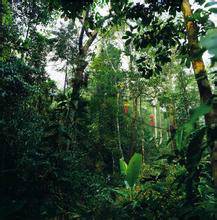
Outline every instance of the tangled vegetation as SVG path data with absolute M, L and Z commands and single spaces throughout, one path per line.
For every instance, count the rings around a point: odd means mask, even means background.
M 127 0 L 0 0 L 0 220 L 44 220 L 101 219 L 188 220 L 217 220 L 217 66 L 217 2 L 201 0 L 143 0 L 139 1 Z

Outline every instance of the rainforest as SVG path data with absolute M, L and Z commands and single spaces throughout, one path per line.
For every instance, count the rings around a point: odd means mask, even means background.
M 0 0 L 0 220 L 165 220 L 217 220 L 217 0 Z

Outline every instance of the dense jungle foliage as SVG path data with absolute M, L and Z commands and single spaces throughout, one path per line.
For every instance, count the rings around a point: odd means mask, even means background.
M 211 0 L 74 0 L 0 0 L 0 220 L 43 220 L 102 219 L 187 220 L 217 220 L 217 26 L 217 0 Z

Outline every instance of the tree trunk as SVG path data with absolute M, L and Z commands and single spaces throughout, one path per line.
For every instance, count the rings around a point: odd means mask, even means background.
M 178 76 L 178 80 L 180 85 L 181 91 L 181 93 L 183 98 L 185 113 L 185 118 L 186 120 L 189 116 L 190 103 L 189 102 L 187 90 L 186 88 L 187 88 L 186 76 L 184 72 L 185 71 L 181 71 L 179 75 Z
M 155 143 L 157 143 L 158 135 L 158 130 L 157 126 L 158 126 L 157 111 L 157 100 L 153 108 L 154 112 L 154 117 L 155 115 L 154 121 L 155 119 L 155 124 L 153 128 L 154 128 L 154 133 Z
M 157 105 L 158 119 L 159 117 L 158 123 L 159 121 L 158 126 L 161 128 L 162 128 L 162 116 L 159 101 Z M 159 135 L 159 143 L 158 141 L 160 147 L 161 143 L 162 145 L 163 139 L 163 130 L 161 129 L 158 129 Z
M 121 158 L 123 158 L 124 160 L 123 149 L 122 151 L 121 140 L 120 128 L 119 117 L 119 105 L 120 93 L 117 93 L 116 102 L 117 106 L 116 117 L 116 121 L 117 133 L 118 145 Z
M 95 30 L 91 31 L 87 29 L 86 28 L 89 21 L 87 20 L 92 16 L 88 14 L 90 9 L 89 9 L 88 7 L 84 13 L 83 19 L 81 20 L 82 24 L 81 32 L 80 33 L 78 45 L 79 47 L 79 52 L 77 60 L 78 60 L 77 65 L 77 67 L 75 71 L 75 75 L 74 79 L 72 83 L 73 92 L 72 96 L 76 99 L 79 100 L 80 92 L 80 90 L 85 83 L 86 85 L 87 79 L 84 74 L 84 71 L 88 64 L 88 62 L 86 60 L 88 53 L 89 50 L 92 44 L 96 38 L 98 33 L 98 30 Z M 98 22 L 99 27 L 102 26 L 105 21 L 111 17 L 111 14 L 108 14 L 110 15 L 106 16 Z M 86 35 L 87 39 L 84 45 L 84 36 L 86 32 Z
M 189 55 L 190 55 L 193 67 L 195 78 L 196 79 L 199 91 L 201 102 L 206 104 L 210 104 L 212 100 L 213 96 L 210 84 L 202 57 L 201 50 L 198 41 L 198 28 L 195 22 L 194 22 L 188 18 L 192 15 L 192 11 L 191 6 L 188 0 L 182 0 L 182 11 L 184 16 L 187 34 L 189 51 Z M 213 106 L 212 112 L 205 115 L 205 122 L 208 129 L 208 136 L 209 144 L 212 150 L 211 157 L 212 155 L 212 168 L 214 184 L 217 190 L 217 134 L 217 107 L 215 102 Z
M 97 35 L 97 31 L 93 31 L 92 33 L 88 33 L 88 38 L 84 45 L 84 42 L 83 44 L 84 38 L 85 26 L 85 22 L 88 17 L 88 11 L 87 11 L 85 16 L 83 22 L 80 35 L 79 38 L 79 51 L 77 60 L 77 64 L 74 75 L 74 79 L 72 81 L 72 85 L 71 85 L 73 90 L 72 93 L 71 98 L 73 105 L 73 111 L 74 111 L 72 119 L 74 126 L 74 135 L 75 143 L 77 143 L 77 128 L 76 119 L 78 112 L 79 105 L 80 99 L 80 92 L 82 87 L 86 84 L 88 79 L 86 75 L 85 77 L 84 71 L 88 64 L 88 62 L 86 61 L 90 46 L 91 46 Z
M 138 113 L 137 109 L 138 103 L 138 97 L 134 97 L 136 98 L 133 98 L 133 111 L 132 122 L 131 126 L 132 124 L 131 137 L 131 145 L 130 154 L 130 158 L 132 157 L 136 150 L 137 144 L 137 123 Z
M 189 53 L 192 63 L 196 81 L 197 81 L 200 97 L 202 102 L 204 103 L 208 103 L 212 97 L 212 93 L 210 83 L 209 83 L 204 63 L 202 58 L 201 49 L 198 42 L 198 28 L 196 24 L 191 20 L 188 19 L 192 14 L 191 6 L 189 2 L 189 0 L 183 0 L 182 5 L 182 11 L 184 16 L 186 27 L 188 41 Z M 209 115 L 206 115 L 206 122 L 210 122 L 209 119 Z
M 64 86 L 63 90 L 64 88 L 63 92 L 64 96 L 65 94 L 68 82 L 68 60 L 66 64 L 65 74 L 64 85 Z
M 83 47 L 83 43 L 80 45 L 79 46 L 79 52 L 77 60 L 77 68 L 75 69 L 75 73 L 73 82 L 72 86 L 73 90 L 73 99 L 75 100 L 79 100 L 80 92 L 80 91 L 82 87 L 86 82 L 87 78 L 85 77 L 84 72 L 88 64 L 88 63 L 86 60 L 88 53 L 90 47 L 95 39 L 96 39 L 97 33 L 96 31 L 92 31 L 94 32 L 90 34 L 89 37 L 84 46 Z M 81 33 L 82 40 L 83 41 L 83 34 Z
M 168 107 L 169 121 L 169 132 L 171 139 L 172 149 L 175 150 L 176 150 L 176 142 L 175 138 L 176 130 L 177 124 L 176 126 L 175 111 L 175 107 L 173 103 L 170 103 Z
M 140 112 L 141 124 L 141 128 L 142 132 L 141 133 L 141 147 L 142 161 L 144 164 L 145 149 L 144 151 L 145 145 L 145 140 L 144 135 L 145 137 L 144 131 L 145 127 L 144 129 L 144 117 L 142 109 L 142 96 L 140 96 Z

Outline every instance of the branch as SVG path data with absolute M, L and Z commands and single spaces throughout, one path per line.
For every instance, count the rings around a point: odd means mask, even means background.
M 88 10 L 87 8 L 86 13 L 84 16 L 83 21 L 80 20 L 82 24 L 82 26 L 79 38 L 79 50 L 81 54 L 82 51 L 83 43 L 85 28 L 85 22 L 88 17 L 89 13 L 89 8 Z
M 84 55 L 86 55 L 88 51 L 89 48 L 95 39 L 96 39 L 98 33 L 96 30 L 94 31 L 91 33 L 90 32 L 90 37 L 89 38 L 86 42 L 82 49 L 83 56 Z
M 87 36 L 90 37 L 91 35 L 90 31 L 89 33 L 86 27 L 85 26 L 84 24 L 83 26 L 84 30 Z M 83 21 L 79 18 L 80 23 L 83 24 Z
M 163 128 L 158 126 L 152 126 L 147 123 L 144 122 L 144 124 L 150 127 L 157 128 L 158 129 L 167 130 L 168 132 L 168 129 L 167 128 Z

